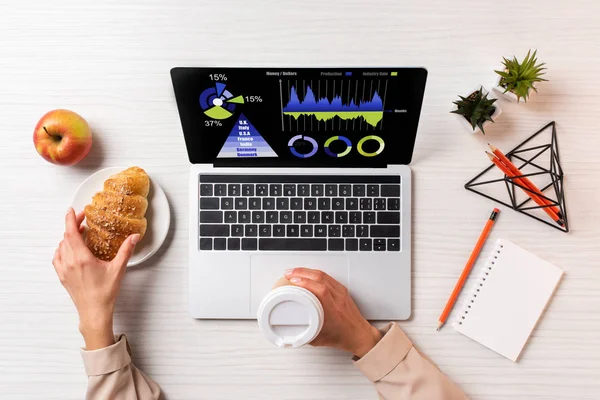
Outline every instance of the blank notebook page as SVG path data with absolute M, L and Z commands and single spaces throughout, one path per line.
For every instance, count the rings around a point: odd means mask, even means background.
M 486 263 L 479 273 L 475 287 L 468 295 L 465 304 L 453 326 L 459 332 L 511 360 L 516 361 L 537 322 L 541 316 L 563 274 L 562 270 L 507 240 L 500 239 L 496 243 Z

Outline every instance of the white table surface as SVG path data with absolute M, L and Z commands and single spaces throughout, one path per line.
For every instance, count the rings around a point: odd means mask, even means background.
M 456 1 L 340 0 L 264 1 L 118 0 L 102 1 L 60 0 L 0 0 L 0 171 L 0 399 L 81 399 L 87 383 L 78 351 L 81 344 L 74 307 L 56 277 L 50 261 L 62 234 L 64 214 L 77 184 L 99 168 L 118 165 L 141 165 L 164 187 L 172 206 L 173 223 L 165 246 L 153 259 L 126 274 L 116 313 L 116 330 L 129 334 L 137 365 L 159 382 L 168 399 L 375 399 L 371 384 L 351 365 L 348 355 L 327 349 L 278 350 L 265 341 L 252 321 L 196 321 L 187 316 L 187 198 L 188 162 L 168 71 L 172 66 L 231 65 L 241 66 L 422 65 L 430 70 L 413 163 L 414 317 L 400 324 L 420 349 L 475 399 L 597 399 L 600 395 L 600 315 L 600 235 L 598 206 L 600 174 L 598 121 L 600 78 L 598 3 L 594 1 Z M 551 120 L 556 119 L 572 233 L 564 234 L 505 208 L 491 238 L 506 237 L 566 270 L 566 277 L 517 365 L 448 328 L 435 334 L 436 319 L 493 204 L 463 189 L 463 184 L 488 163 L 481 152 L 487 139 L 508 149 Z M 501 102 L 504 114 L 486 137 L 466 135 L 448 111 L 455 96 L 481 83 L 490 87 L 502 56 L 523 56 L 530 47 L 539 49 L 539 59 L 547 62 L 549 80 L 526 106 Z M 32 144 L 32 129 L 43 112 L 59 107 L 72 109 L 86 117 L 94 131 L 94 145 L 91 155 L 77 167 L 52 166 L 37 155 Z

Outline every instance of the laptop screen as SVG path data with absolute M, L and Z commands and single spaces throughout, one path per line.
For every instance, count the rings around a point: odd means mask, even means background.
M 407 164 L 411 161 L 424 92 L 427 72 L 422 68 L 175 68 L 170 70 L 190 162 L 195 163 L 211 163 L 216 166 L 295 167 L 384 167 L 389 164 Z

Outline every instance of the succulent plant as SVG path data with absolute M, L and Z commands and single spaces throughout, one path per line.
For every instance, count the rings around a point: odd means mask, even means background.
M 457 109 L 450 112 L 463 116 L 472 125 L 473 131 L 478 126 L 484 135 L 485 134 L 483 126 L 485 121 L 489 121 L 494 122 L 491 117 L 497 108 L 492 104 L 498 99 L 488 99 L 488 93 L 483 93 L 483 86 L 480 89 L 472 93 L 467 97 L 459 96 L 460 99 L 453 102 L 457 107 Z
M 504 93 L 509 91 L 516 94 L 518 102 L 522 97 L 526 103 L 529 94 L 529 90 L 537 91 L 533 83 L 544 81 L 541 77 L 545 72 L 546 68 L 544 67 L 545 63 L 537 64 L 536 49 L 532 55 L 530 49 L 526 56 L 520 64 L 515 55 L 512 60 L 503 57 L 504 71 L 494 71 L 501 77 L 499 85 L 504 89 Z

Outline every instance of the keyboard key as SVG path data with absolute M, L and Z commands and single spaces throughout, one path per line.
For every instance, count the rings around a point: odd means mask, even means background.
M 354 237 L 355 235 L 355 229 L 354 225 L 343 225 L 342 230 L 342 236 L 345 237 Z
M 321 210 L 330 210 L 331 208 L 331 199 L 327 198 L 319 198 L 318 201 L 318 209 Z
M 289 208 L 289 199 L 287 198 L 277 198 L 276 200 L 276 204 L 277 210 L 288 210 Z
M 255 195 L 254 192 L 254 185 L 252 184 L 245 184 L 243 185 L 242 186 L 242 195 L 246 197 L 251 197 Z
M 376 251 L 385 251 L 386 249 L 386 239 L 374 239 L 373 242 L 373 249 Z
M 368 224 L 374 224 L 376 219 L 376 213 L 374 212 L 364 212 L 363 215 L 363 223 Z
M 260 225 L 259 228 L 259 236 L 262 237 L 270 237 L 271 235 L 271 225 Z
M 229 225 L 217 225 L 201 224 L 199 229 L 201 237 L 226 237 L 230 235 L 230 229 Z
M 400 251 L 400 240 L 398 239 L 388 239 L 387 242 L 387 247 L 388 251 Z
M 381 196 L 384 197 L 399 197 L 400 195 L 400 185 L 381 185 Z
M 264 211 L 253 211 L 252 214 L 252 223 L 259 224 L 264 222 L 265 218 L 265 216 Z
M 307 210 L 316 210 L 317 208 L 317 199 L 313 198 L 305 198 L 304 201 L 304 209 Z
M 271 197 L 267 197 L 262 199 L 262 206 L 263 210 L 274 210 L 275 208 L 275 199 Z
M 248 199 L 243 197 L 239 197 L 234 200 L 235 208 L 237 210 L 246 210 L 248 207 Z
M 214 250 L 226 250 L 227 244 L 227 239 L 225 238 L 215 238 L 214 241 Z
M 219 197 L 226 196 L 227 194 L 227 185 L 223 184 L 215 184 L 214 187 L 214 195 Z
M 334 198 L 332 202 L 332 209 L 335 210 L 343 210 L 344 208 L 344 199 L 340 198 Z
M 302 210 L 303 202 L 301 198 L 292 198 L 290 202 L 290 209 L 293 210 Z
M 353 184 L 353 192 L 352 192 L 354 197 L 361 197 L 365 196 L 365 185 L 359 185 L 355 184 L 354 186 Z
M 313 226 L 311 225 L 302 225 L 300 229 L 301 235 L 301 237 L 312 237 L 313 235 Z
M 200 198 L 200 209 L 207 209 L 218 210 L 219 208 L 219 199 L 217 198 Z
M 344 239 L 329 239 L 328 242 L 328 250 L 331 251 L 343 251 L 344 249 Z
M 316 224 L 320 223 L 320 213 L 316 211 L 309 211 L 308 214 L 308 223 Z
M 362 211 L 368 210 L 372 210 L 372 199 L 370 198 L 361 198 L 359 202 L 360 208 L 360 210 L 364 210 Z
M 298 184 L 297 189 L 297 195 L 302 197 L 306 197 L 310 196 L 310 185 L 306 184 Z
M 385 210 L 386 208 L 386 199 L 382 198 L 376 198 L 374 202 L 374 210 Z
M 347 198 L 346 201 L 346 210 L 358 210 L 358 199 L 354 198 Z
M 370 228 L 370 236 L 374 238 L 393 238 L 400 237 L 400 227 L 397 225 L 372 225 Z
M 238 214 L 238 222 L 244 224 L 250 223 L 251 221 L 251 212 L 249 211 L 239 211 Z
M 225 223 L 227 223 L 232 224 L 237 223 L 237 212 L 235 211 L 226 211 L 225 214 L 225 220 L 224 218 Z
M 306 217 L 307 219 L 306 212 L 304 211 L 297 211 L 295 212 L 294 213 L 294 223 L 302 224 L 306 223 Z
M 269 195 L 273 197 L 278 197 L 282 195 L 282 185 L 280 184 L 270 184 L 269 187 Z
M 335 222 L 339 224 L 346 224 L 348 221 L 348 213 L 345 211 L 339 211 L 335 213 Z
M 362 222 L 362 216 L 361 212 L 354 211 L 349 213 L 349 222 L 355 224 L 361 224 Z
M 372 249 L 372 243 L 371 239 L 360 239 L 359 243 L 360 249 L 360 251 L 371 251 Z
M 280 222 L 284 224 L 287 224 L 292 223 L 292 212 L 290 211 L 284 211 L 280 212 Z
M 259 241 L 259 248 L 263 251 L 323 251 L 327 250 L 327 239 L 305 238 L 261 238 Z
M 256 187 L 256 195 L 259 196 L 263 197 L 268 195 L 268 185 L 266 184 L 257 184 Z
M 231 228 L 231 236 L 236 237 L 240 237 L 244 236 L 244 226 L 242 225 L 232 225 Z
M 330 211 L 325 211 L 321 213 L 321 217 L 322 223 L 326 224 L 330 224 L 334 222 L 334 213 Z
M 261 208 L 261 203 L 262 203 L 260 198 L 250 198 L 249 201 L 249 207 L 247 207 L 251 210 L 260 210 Z
M 286 236 L 289 237 L 298 237 L 299 235 L 299 226 L 297 225 L 287 225 L 286 232 Z
M 222 223 L 223 221 L 223 212 L 221 211 L 200 211 L 200 223 Z
M 228 238 L 227 243 L 227 249 L 230 250 L 240 250 L 241 245 L 240 243 L 240 239 L 238 238 Z
M 199 244 L 200 250 L 212 250 L 212 238 L 200 238 L 200 240 Z
M 257 239 L 249 238 L 243 238 L 242 241 L 242 250 L 249 251 L 257 250 Z
M 379 197 L 379 185 L 367 185 L 367 196 L 372 197 Z
M 324 185 L 320 184 L 315 184 L 311 185 L 311 196 L 316 197 L 320 197 L 324 195 Z
M 276 211 L 267 211 L 266 214 L 266 222 L 271 224 L 275 224 L 279 222 L 278 219 L 278 212 Z
M 257 225 L 253 225 L 245 225 L 245 236 L 248 237 L 256 237 L 258 228 Z
M 228 197 L 223 197 L 225 198 L 221 198 L 221 209 L 226 210 L 234 209 L 233 208 L 233 199 Z
M 286 230 L 284 225 L 274 225 L 273 228 L 273 236 L 276 237 L 285 237 L 285 234 Z
M 213 188 L 212 184 L 201 184 L 200 187 L 200 195 L 203 196 L 212 196 L 213 194 Z
M 367 225 L 358 225 L 356 228 L 356 236 L 359 237 L 369 237 L 369 226 Z
M 357 251 L 358 249 L 358 239 L 346 239 L 345 247 L 347 251 Z
M 378 212 L 377 215 L 377 224 L 399 224 L 400 222 L 400 213 L 398 212 Z
M 342 184 L 340 185 L 339 186 L 339 195 L 344 197 L 348 197 L 352 195 L 352 189 L 351 185 L 346 185 Z
M 239 184 L 229 184 L 228 187 L 228 196 L 233 197 L 239 196 L 241 188 Z
M 400 210 L 400 199 L 398 198 L 392 198 L 388 199 L 388 210 Z
M 337 185 L 335 185 L 327 184 L 329 185 L 325 185 L 325 195 L 329 197 L 336 197 L 338 194 Z
M 316 237 L 327 237 L 327 226 L 325 225 L 316 225 L 314 229 L 315 238 Z
M 341 235 L 341 226 L 339 225 L 329 225 L 328 230 L 328 236 L 331 237 L 340 237 Z
M 290 185 L 284 185 L 283 190 L 283 192 L 284 196 L 291 197 L 297 196 L 296 195 L 296 186 L 292 184 Z

